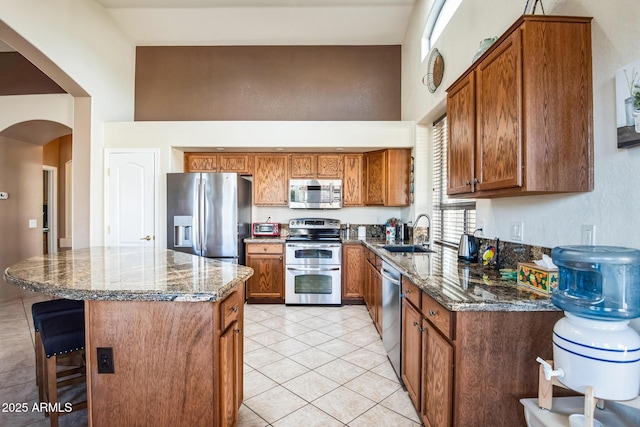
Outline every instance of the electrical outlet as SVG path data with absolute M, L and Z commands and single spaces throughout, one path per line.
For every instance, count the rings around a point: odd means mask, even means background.
M 484 229 L 485 225 L 485 221 L 482 219 L 477 219 L 476 224 L 477 236 L 484 236 L 485 234 Z
M 30 228 L 37 228 L 37 220 L 35 219 L 29 219 L 28 226 Z
M 586 224 L 581 226 L 581 244 L 584 245 L 595 245 L 595 225 L 588 225 Z
M 6 192 L 0 192 L 0 200 L 4 200 L 8 199 L 8 193 Z
M 511 222 L 510 233 L 510 239 L 513 241 L 523 241 L 523 233 L 524 223 L 522 222 Z
M 98 373 L 115 373 L 114 369 L 113 348 L 109 347 L 97 347 L 97 363 Z

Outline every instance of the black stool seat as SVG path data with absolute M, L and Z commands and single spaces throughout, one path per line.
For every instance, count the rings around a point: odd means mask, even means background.
M 80 300 L 58 299 L 54 300 L 51 300 L 39 302 L 32 305 L 32 314 L 35 332 L 39 332 L 41 322 L 45 319 L 62 314 L 63 313 L 76 311 L 77 312 L 83 312 L 84 308 L 84 301 Z
M 45 354 L 47 358 L 54 356 L 84 349 L 85 343 L 84 311 L 73 311 L 60 316 L 56 316 L 41 320 L 40 328 L 40 334 L 44 349 Z

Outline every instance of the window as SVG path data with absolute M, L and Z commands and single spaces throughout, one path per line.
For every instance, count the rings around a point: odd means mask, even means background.
M 439 37 L 457 9 L 463 0 L 435 0 L 428 16 L 421 42 L 421 48 L 422 60 L 423 62 L 436 41 Z
M 449 198 L 446 193 L 447 185 L 447 146 L 448 136 L 446 115 L 433 124 L 433 181 L 434 185 L 433 192 L 433 241 L 452 246 L 457 246 L 461 235 L 466 232 L 471 234 L 475 230 L 476 216 L 476 205 L 475 200 Z

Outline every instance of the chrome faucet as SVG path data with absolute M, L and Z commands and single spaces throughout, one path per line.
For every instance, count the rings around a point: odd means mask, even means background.
M 423 238 L 422 240 L 419 244 L 428 248 L 432 247 L 431 246 L 431 220 L 430 216 L 426 213 L 420 213 L 416 218 L 413 224 L 413 232 L 414 244 L 418 244 L 418 242 L 416 242 L 416 230 L 419 220 L 424 217 L 428 220 L 428 238 L 426 242 L 425 242 Z

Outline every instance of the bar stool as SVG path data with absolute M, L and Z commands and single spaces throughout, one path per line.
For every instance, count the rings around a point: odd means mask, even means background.
M 42 402 L 44 398 L 43 363 L 43 351 L 42 342 L 40 336 L 40 328 L 43 320 L 56 316 L 66 314 L 72 312 L 84 312 L 84 302 L 81 300 L 57 299 L 44 301 L 33 304 L 31 308 L 35 334 L 36 382 L 38 386 L 39 397 L 39 401 Z
M 87 408 L 87 401 L 72 404 L 68 411 L 61 411 L 62 406 L 58 399 L 58 389 L 70 385 L 86 382 L 86 369 L 83 362 L 81 367 L 70 370 L 57 372 L 58 358 L 74 354 L 83 356 L 85 344 L 84 311 L 72 311 L 43 319 L 40 324 L 40 334 L 44 356 L 43 365 L 43 379 L 44 399 L 48 404 L 48 411 L 51 427 L 57 427 L 59 416 L 78 409 Z

